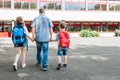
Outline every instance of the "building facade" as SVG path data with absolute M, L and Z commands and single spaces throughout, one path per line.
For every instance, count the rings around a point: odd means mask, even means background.
M 39 8 L 43 8 L 47 11 L 46 12 L 45 14 L 53 21 L 54 26 L 53 28 L 54 32 L 57 32 L 58 30 L 59 23 L 62 19 L 63 20 L 67 23 L 67 30 L 70 32 L 78 32 L 84 29 L 88 29 L 95 30 L 99 32 L 112 32 L 116 30 L 114 29 L 120 29 L 120 1 L 118 0 L 0 0 L 0 37 L 6 37 L 10 36 L 12 28 L 12 27 L 15 23 L 15 20 L 17 16 L 21 16 L 24 18 L 25 22 L 26 25 L 29 31 L 31 31 L 31 23 L 34 18 L 39 15 L 39 11 L 38 13 Z

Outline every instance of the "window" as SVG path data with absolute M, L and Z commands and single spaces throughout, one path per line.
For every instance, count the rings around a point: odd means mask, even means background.
M 61 8 L 61 3 L 56 2 L 55 4 L 55 8 L 56 10 L 60 10 Z
M 32 9 L 36 9 L 37 7 L 37 3 L 35 2 L 30 2 L 30 8 Z
M 109 4 L 109 11 L 114 11 L 114 4 Z
M 28 9 L 29 7 L 29 2 L 22 2 L 22 9 Z
M 106 11 L 107 7 L 106 9 L 106 4 L 101 4 L 101 9 L 100 10 Z
M 4 8 L 11 8 L 11 1 L 4 1 Z
M 115 11 L 120 11 L 120 4 L 115 4 Z
M 94 4 L 88 4 L 88 10 L 94 10 Z
M 42 8 L 46 9 L 47 5 L 47 3 L 45 2 L 41 2 L 40 4 L 40 8 Z
M 54 2 L 55 6 L 56 11 L 57 10 L 61 10 L 62 0 L 55 0 L 55 4 Z
M 2 26 L 4 26 L 4 22 L 2 21 L 0 21 L 0 32 L 3 32 L 4 27 Z
M 47 5 L 47 9 L 54 9 L 54 2 L 48 2 Z
M 67 10 L 71 10 L 71 4 L 70 3 L 66 3 L 65 8 Z
M 52 10 L 60 10 L 61 8 L 61 2 L 63 1 L 59 0 L 40 0 L 40 8 L 42 8 Z
M 79 6 L 78 3 L 72 3 L 72 10 L 79 10 Z
M 95 4 L 94 9 L 95 10 L 100 10 L 100 0 L 94 0 L 94 6 Z
M 0 8 L 3 8 L 3 4 L 2 3 L 4 2 L 0 1 Z
M 15 2 L 14 5 L 15 10 L 16 9 L 20 9 L 21 7 L 21 2 Z
M 81 3 L 80 6 L 80 10 L 85 10 L 85 3 Z
M 99 4 L 96 3 L 94 7 L 94 10 L 100 10 L 100 4 L 98 3 Z

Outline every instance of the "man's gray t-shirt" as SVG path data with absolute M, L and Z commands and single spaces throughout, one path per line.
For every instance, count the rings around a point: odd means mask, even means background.
M 41 42 L 46 42 L 50 40 L 50 31 L 49 31 L 51 27 L 53 27 L 52 21 L 46 16 L 43 14 L 40 15 L 34 19 L 31 26 L 35 28 L 35 31 L 36 41 Z

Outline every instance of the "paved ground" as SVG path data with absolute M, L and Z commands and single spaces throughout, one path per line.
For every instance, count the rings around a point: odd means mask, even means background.
M 120 38 L 116 37 L 100 37 L 98 38 L 71 38 L 71 46 L 69 52 L 68 61 L 68 65 L 67 69 L 63 69 L 60 71 L 56 71 L 55 69 L 57 65 L 57 60 L 56 56 L 57 48 L 57 44 L 56 42 L 52 43 L 50 43 L 49 56 L 49 71 L 45 72 L 40 71 L 35 65 L 36 64 L 36 60 L 35 58 L 36 54 L 36 50 L 35 43 L 33 43 L 29 41 L 29 50 L 27 53 L 27 59 L 26 61 L 27 65 L 25 69 L 22 69 L 20 65 L 20 60 L 19 63 L 18 71 L 14 72 L 12 68 L 12 65 L 14 61 L 15 54 L 16 54 L 12 44 L 11 40 L 7 38 L 3 39 L 0 39 L 0 80 L 120 80 Z

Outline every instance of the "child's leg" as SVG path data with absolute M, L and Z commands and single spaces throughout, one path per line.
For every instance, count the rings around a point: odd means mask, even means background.
M 64 48 L 63 52 L 64 58 L 63 67 L 67 67 L 67 60 L 68 48 Z
M 67 64 L 67 55 L 65 55 L 64 58 L 64 63 L 62 64 Z
M 60 70 L 62 67 L 62 59 L 61 61 L 62 52 L 63 52 L 61 47 L 58 47 L 57 58 L 58 56 L 58 64 L 56 70 Z
M 17 48 L 17 53 L 15 57 L 15 61 L 13 65 L 14 72 L 15 71 L 17 71 L 17 63 L 21 54 L 20 48 Z
M 23 47 L 19 48 L 21 49 L 22 59 L 22 67 L 25 67 L 27 65 L 25 63 L 26 59 L 25 48 Z
M 15 61 L 13 65 L 17 65 L 17 63 L 21 54 L 21 52 L 20 48 L 17 48 L 17 53 L 15 57 Z
M 58 64 L 61 63 L 62 63 L 61 56 L 57 56 L 58 58 Z

